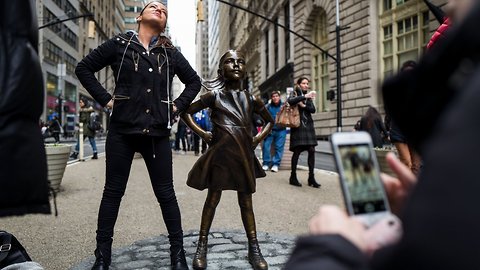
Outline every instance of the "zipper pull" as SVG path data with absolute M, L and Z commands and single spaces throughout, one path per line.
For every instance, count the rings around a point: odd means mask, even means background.
M 135 72 L 138 72 L 138 63 L 134 63 L 135 68 L 134 66 Z

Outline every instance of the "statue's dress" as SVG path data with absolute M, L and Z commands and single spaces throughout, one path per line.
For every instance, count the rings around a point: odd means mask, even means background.
M 210 119 L 212 123 L 212 131 L 213 137 L 208 149 L 197 161 L 193 166 L 188 176 L 187 185 L 196 189 L 201 190 L 207 188 L 211 190 L 233 190 L 250 193 L 254 193 L 256 189 L 256 178 L 264 177 L 266 175 L 254 153 L 252 131 L 252 116 L 254 112 L 258 113 L 264 109 L 263 102 L 259 101 L 252 97 L 248 91 L 229 91 L 216 89 L 205 94 L 200 97 L 201 101 L 211 109 L 211 114 Z

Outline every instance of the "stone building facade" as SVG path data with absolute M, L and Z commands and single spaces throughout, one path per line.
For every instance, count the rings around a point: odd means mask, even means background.
M 395 73 L 406 60 L 417 60 L 424 51 L 424 47 L 438 24 L 422 0 L 377 0 L 373 1 L 355 0 L 340 0 L 340 25 L 347 28 L 341 32 L 342 79 L 342 114 L 343 130 L 350 130 L 371 105 L 383 112 L 383 105 L 380 87 L 384 78 Z M 295 79 L 305 75 L 311 79 L 310 87 L 317 92 L 316 105 L 317 111 L 314 115 L 317 138 L 326 138 L 337 129 L 336 102 L 327 100 L 327 91 L 336 89 L 336 64 L 331 58 L 300 38 L 282 28 L 255 16 L 236 9 L 230 8 L 227 14 L 230 22 L 230 47 L 244 51 L 247 59 L 248 84 L 251 91 L 267 99 L 271 90 L 279 90 L 285 95 L 288 87 L 293 87 Z M 303 36 L 335 56 L 336 49 L 335 34 L 336 20 L 335 1 L 325 0 L 293 0 L 273 1 L 261 0 L 245 1 L 236 2 L 257 12 Z M 441 6 L 445 4 L 446 0 L 434 0 L 433 3 Z M 210 44 L 216 44 L 211 39 Z

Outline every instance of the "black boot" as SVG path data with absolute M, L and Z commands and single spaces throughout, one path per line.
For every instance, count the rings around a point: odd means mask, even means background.
M 77 152 L 73 152 L 70 156 L 70 158 L 75 159 L 77 159 L 78 155 L 78 153 Z
M 314 177 L 314 174 L 313 173 L 309 173 L 308 184 L 308 186 L 311 186 L 315 188 L 319 188 L 321 185 L 317 183 Z
M 96 258 L 95 262 L 91 270 L 107 270 L 109 269 L 109 265 L 110 263 L 108 258 L 104 257 L 101 251 L 97 248 L 94 253 Z
M 301 187 L 302 185 L 298 180 L 295 172 L 292 172 L 289 180 L 289 184 L 295 186 Z
M 98 159 L 98 155 L 97 152 L 94 152 L 92 158 L 93 159 Z
M 171 256 L 170 254 L 171 260 L 171 269 L 174 270 L 187 270 L 189 269 L 186 261 L 185 255 L 185 251 L 182 246 L 182 248 L 171 248 Z
M 193 259 L 193 269 L 198 270 L 203 270 L 207 268 L 207 251 L 208 237 L 206 236 L 200 236 L 197 245 L 197 249 Z
M 255 239 L 256 240 L 249 240 L 248 249 L 248 258 L 249 262 L 253 267 L 254 270 L 267 270 L 268 268 L 268 264 L 263 257 L 260 250 L 258 243 L 259 242 Z

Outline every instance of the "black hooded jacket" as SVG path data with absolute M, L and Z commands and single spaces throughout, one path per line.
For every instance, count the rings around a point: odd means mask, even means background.
M 179 111 L 185 110 L 198 93 L 201 85 L 199 77 L 178 49 L 174 47 L 154 46 L 147 51 L 132 30 L 124 34 L 120 34 L 102 44 L 83 59 L 76 68 L 76 74 L 82 84 L 97 102 L 104 106 L 114 97 L 114 105 L 110 121 L 109 129 L 124 134 L 142 134 L 156 136 L 167 136 L 171 133 L 168 128 L 173 118 L 172 107 L 167 104 L 172 102 L 171 84 L 175 74 L 185 85 L 185 89 L 178 98 L 173 101 Z M 111 66 L 116 80 L 116 84 L 113 96 L 99 83 L 94 73 L 108 66 Z
M 31 0 L 19 0 L 17 1 L 0 1 L 0 217 L 5 216 L 33 213 L 50 213 L 50 207 L 48 197 L 47 169 L 44 145 L 39 124 L 39 119 L 43 109 L 44 92 L 42 74 L 37 52 L 38 34 L 35 1 Z

